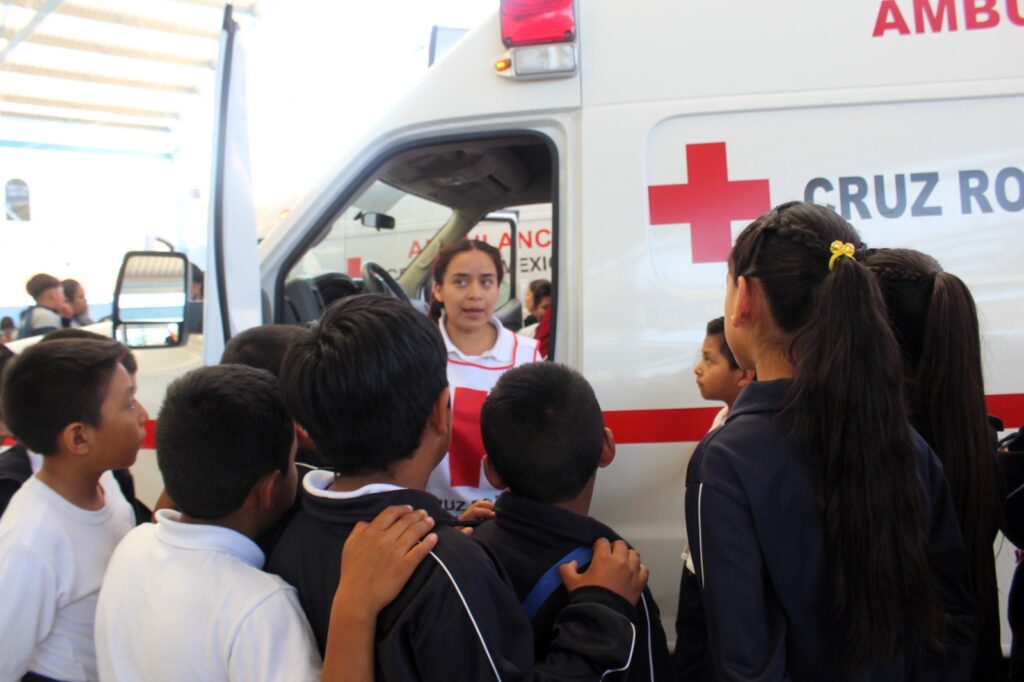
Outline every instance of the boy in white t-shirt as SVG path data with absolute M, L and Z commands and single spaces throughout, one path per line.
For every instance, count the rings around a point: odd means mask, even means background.
M 0 523 L 0 640 L 4 654 L 0 657 L 0 680 L 55 679 L 73 682 L 98 679 L 93 634 L 96 601 L 106 566 L 117 544 L 135 524 L 134 510 L 120 493 L 110 470 L 131 466 L 143 439 L 147 412 L 135 401 L 134 383 L 122 364 L 125 348 L 114 340 L 67 339 L 38 344 L 23 351 L 5 370 L 3 388 L 3 416 L 9 428 L 26 447 L 43 455 L 42 468 L 15 493 Z
M 253 538 L 270 526 L 291 506 L 296 488 L 294 425 L 277 393 L 277 382 L 268 372 L 244 366 L 216 366 L 190 372 L 170 385 L 157 421 L 157 460 L 168 493 L 181 511 L 158 510 L 155 525 L 142 526 L 127 536 L 112 557 L 97 606 L 96 635 L 98 667 L 103 680 L 319 680 L 321 660 L 293 590 L 277 577 L 263 572 L 264 556 Z
M 263 571 L 264 555 L 254 540 L 290 509 L 296 492 L 295 428 L 279 394 L 277 379 L 265 370 L 235 365 L 203 367 L 171 383 L 157 421 L 157 460 L 168 491 L 180 510 L 162 509 L 156 513 L 157 524 L 145 524 L 127 535 L 111 558 L 96 612 L 96 646 L 99 672 L 102 680 L 198 681 L 320 680 L 321 660 L 311 631 L 293 589 L 277 576 Z M 339 587 L 331 628 L 342 628 L 343 665 L 372 671 L 372 634 L 377 613 L 399 590 L 415 565 L 397 577 L 396 560 L 378 566 L 346 596 Z M 413 545 L 432 524 L 424 512 L 395 523 L 411 529 Z M 390 580 L 398 581 L 380 603 L 366 602 Z M 368 560 L 378 561 L 385 548 L 377 548 Z M 419 551 L 420 560 L 434 544 L 430 540 Z M 360 627 L 344 621 L 361 614 Z

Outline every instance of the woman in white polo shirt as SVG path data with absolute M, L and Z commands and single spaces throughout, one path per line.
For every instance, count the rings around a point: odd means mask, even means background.
M 494 500 L 500 491 L 491 485 L 484 474 L 481 460 L 484 452 L 480 428 L 480 411 L 483 401 L 504 371 L 541 359 L 536 342 L 507 330 L 494 316 L 504 272 L 500 254 L 496 248 L 478 240 L 465 240 L 442 248 L 434 261 L 432 315 L 437 320 L 448 351 L 448 377 L 452 403 L 452 440 L 449 451 L 430 477 L 427 490 L 440 499 L 445 509 L 456 516 L 463 514 L 476 499 Z

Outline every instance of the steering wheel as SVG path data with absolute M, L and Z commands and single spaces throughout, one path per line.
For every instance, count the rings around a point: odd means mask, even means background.
M 366 261 L 361 268 L 361 274 L 363 282 L 363 288 L 365 292 L 383 294 L 388 295 L 406 303 L 411 303 L 408 295 L 389 273 L 380 265 L 371 261 Z

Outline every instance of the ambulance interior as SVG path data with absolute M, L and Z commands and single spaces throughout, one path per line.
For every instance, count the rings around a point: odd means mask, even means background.
M 355 191 L 339 197 L 336 206 L 297 251 L 292 265 L 284 270 L 276 316 L 282 323 L 305 323 L 317 319 L 327 305 L 340 298 L 365 292 L 382 293 L 409 300 L 426 313 L 430 301 L 432 264 L 440 248 L 464 238 L 478 238 L 500 248 L 506 267 L 496 315 L 509 329 L 518 330 L 523 320 L 522 293 L 533 276 L 518 276 L 520 246 L 534 247 L 532 233 L 528 241 L 517 232 L 521 227 L 519 207 L 525 207 L 532 221 L 546 224 L 545 264 L 552 264 L 556 187 L 554 150 L 545 137 L 517 134 L 497 137 L 463 139 L 405 148 L 377 165 Z

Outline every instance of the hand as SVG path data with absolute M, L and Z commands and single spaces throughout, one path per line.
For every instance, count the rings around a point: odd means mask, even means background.
M 405 506 L 393 506 L 385 509 L 371 523 L 359 522 L 345 543 L 341 558 L 341 576 L 334 600 L 334 606 L 354 615 L 375 619 L 378 613 L 397 596 L 419 564 L 436 545 L 438 540 L 436 533 L 424 536 L 434 525 L 434 520 L 424 511 Z
M 495 502 L 485 499 L 481 499 L 475 501 L 459 518 L 459 522 L 470 522 L 483 521 L 492 519 L 497 515 L 494 510 Z M 470 536 L 473 532 L 473 527 L 466 526 L 458 529 L 465 534 Z
M 559 571 L 563 583 L 570 593 L 582 587 L 595 586 L 606 588 L 628 600 L 631 604 L 636 605 L 648 580 L 649 572 L 646 566 L 641 563 L 639 552 L 629 548 L 625 541 L 618 540 L 611 544 L 605 537 L 596 541 L 593 548 L 593 559 L 584 573 L 578 573 L 578 562 L 574 560 L 560 566 Z
M 72 307 L 68 302 L 63 302 L 58 305 L 58 313 L 62 318 L 69 319 L 74 317 L 74 312 Z

